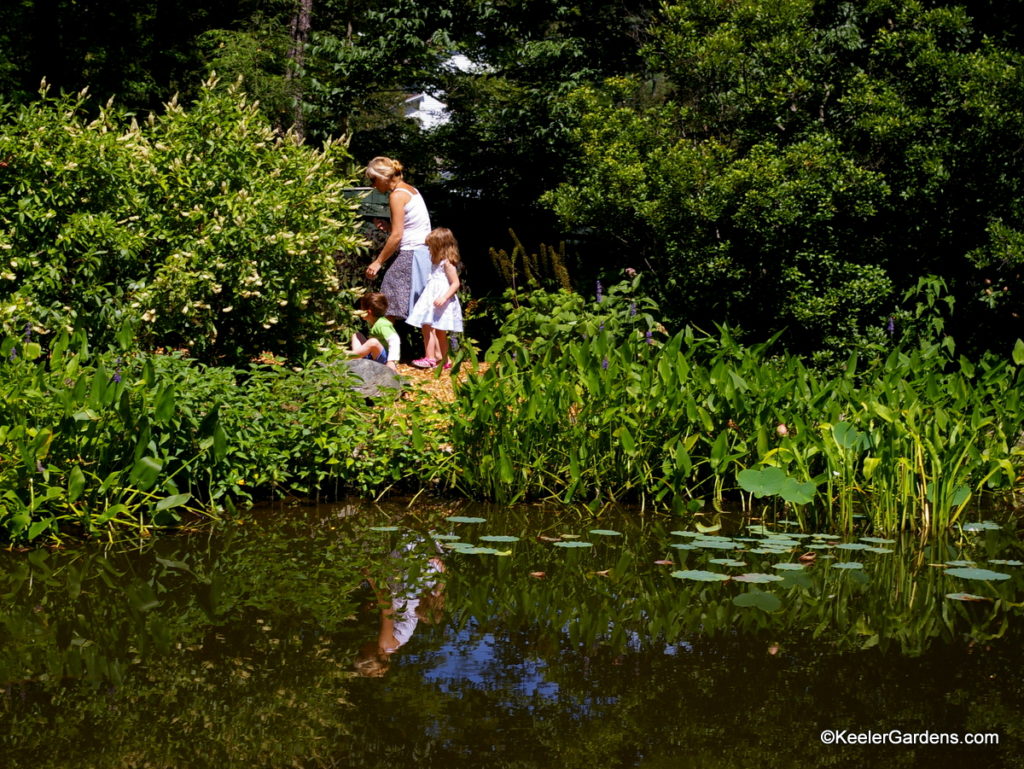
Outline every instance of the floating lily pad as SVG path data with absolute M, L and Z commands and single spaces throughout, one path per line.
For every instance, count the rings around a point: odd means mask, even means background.
M 375 526 L 368 529 L 372 531 L 383 532 L 390 532 L 399 531 L 401 527 L 395 526 Z
M 580 538 L 579 534 L 564 533 L 559 536 L 564 540 L 575 540 Z
M 962 592 L 950 593 L 945 596 L 948 599 L 966 602 L 979 602 L 990 601 L 991 599 L 984 597 Z
M 675 578 L 697 581 L 713 582 L 716 581 L 725 581 L 729 579 L 729 576 L 721 573 L 699 570 L 684 570 L 672 572 L 671 576 Z
M 489 542 L 515 542 L 519 541 L 519 537 L 508 535 L 481 535 L 478 540 Z
M 693 541 L 694 546 L 709 549 L 719 549 L 730 550 L 740 548 L 740 544 L 731 541 L 713 540 L 706 540 L 702 539 Z
M 776 548 L 767 548 L 764 547 L 752 549 L 750 552 L 758 554 L 777 555 L 785 555 L 790 552 L 791 548 L 784 549 Z
M 812 535 L 814 539 L 830 540 L 834 540 L 841 539 L 841 535 L 831 534 L 820 533 Z
M 860 537 L 860 541 L 876 544 L 894 544 L 897 540 L 875 537 L 870 537 L 866 536 L 864 537 Z
M 852 570 L 858 570 L 863 569 L 863 564 L 859 562 L 835 562 L 837 563 L 830 564 L 831 568 L 843 569 Z
M 834 546 L 838 549 L 847 550 L 867 550 L 870 546 L 862 543 L 852 542 L 847 543 L 841 543 Z
M 708 563 L 736 567 L 745 566 L 746 562 L 728 558 L 716 558 L 708 560 Z
M 754 589 L 747 592 L 741 593 L 733 598 L 733 604 L 740 607 L 754 607 L 766 612 L 773 612 L 779 610 L 782 605 L 781 600 L 775 594 Z
M 456 548 L 456 552 L 461 554 L 480 555 L 486 555 L 507 556 L 511 555 L 512 550 L 500 551 L 492 547 L 473 546 L 465 547 Z
M 591 542 L 573 540 L 573 541 L 556 542 L 552 544 L 557 547 L 568 548 L 585 548 L 594 546 Z
M 975 561 L 965 560 L 953 560 L 945 562 L 945 566 L 964 567 L 971 567 L 975 565 Z
M 799 521 L 792 520 L 788 519 L 783 519 L 775 522 L 780 525 L 795 526 L 799 526 L 801 525 Z
M 703 536 L 700 532 L 694 531 L 690 531 L 674 530 L 669 533 L 674 536 L 681 536 L 694 538 Z
M 676 549 L 683 550 L 694 550 L 698 549 L 697 545 L 688 543 L 672 543 L 670 546 Z
M 461 539 L 460 535 L 450 534 L 432 534 L 431 536 L 434 540 L 441 541 L 455 541 Z
M 486 519 L 481 517 L 467 516 L 448 516 L 445 520 L 452 523 L 481 523 L 486 522 Z
M 833 545 L 826 543 L 814 543 L 807 545 L 807 548 L 813 550 L 822 550 L 831 548 Z
M 621 532 L 613 530 L 605 529 L 593 529 L 588 532 L 591 534 L 603 536 L 621 536 Z
M 777 563 L 772 565 L 772 568 L 779 570 L 799 571 L 804 569 L 804 565 L 797 563 Z
M 894 550 L 882 547 L 869 547 L 865 548 L 865 552 L 870 552 L 878 554 L 891 554 L 895 552 Z
M 1011 575 L 980 568 L 950 568 L 945 573 L 965 579 L 972 580 L 997 581 L 1009 579 Z
M 988 563 L 993 564 L 1008 566 L 1024 566 L 1024 562 L 1017 560 L 995 559 L 991 559 Z
M 783 581 L 783 577 L 779 575 L 766 573 L 747 573 L 731 577 L 734 581 L 749 583 L 765 583 Z
M 989 521 L 985 521 L 981 522 L 969 523 L 963 526 L 963 531 L 974 532 L 989 530 L 997 530 L 1001 528 L 999 525 Z

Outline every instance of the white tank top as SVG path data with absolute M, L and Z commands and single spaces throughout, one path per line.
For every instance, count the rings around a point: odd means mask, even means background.
M 404 193 L 410 197 L 404 206 L 403 232 L 399 250 L 409 250 L 425 244 L 425 237 L 431 230 L 429 215 L 422 195 L 417 192 L 413 194 L 403 188 L 390 193 L 395 194 L 399 192 Z

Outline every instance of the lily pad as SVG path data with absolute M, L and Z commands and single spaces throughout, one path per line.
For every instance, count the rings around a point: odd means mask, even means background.
M 552 546 L 566 548 L 585 548 L 594 546 L 591 542 L 573 540 L 573 541 L 554 542 Z
M 853 542 L 848 543 L 841 543 L 834 546 L 838 549 L 847 550 L 867 550 L 870 546 L 862 543 Z
M 456 541 L 461 539 L 460 535 L 450 534 L 432 534 L 431 538 L 438 541 Z
M 699 570 L 683 570 L 670 573 L 672 577 L 680 579 L 709 582 L 720 581 L 727 581 L 730 577 L 725 574 L 714 572 Z
M 519 537 L 508 535 L 484 535 L 479 537 L 479 540 L 489 542 L 515 542 L 519 541 Z
M 696 544 L 684 543 L 672 543 L 670 546 L 676 549 L 683 550 L 694 550 L 699 549 Z
M 754 607 L 766 612 L 773 612 L 781 609 L 782 603 L 778 596 L 768 592 L 754 589 L 747 592 L 741 593 L 733 598 L 733 604 L 740 607 Z
M 605 529 L 593 529 L 588 532 L 591 534 L 603 536 L 621 536 L 621 532 L 613 530 Z
M 988 563 L 993 564 L 1008 566 L 1024 566 L 1024 562 L 1017 560 L 995 559 L 991 559 Z
M 511 555 L 512 550 L 500 551 L 492 547 L 473 546 L 465 547 L 456 548 L 456 552 L 461 554 L 480 555 L 486 555 L 507 556 Z
M 486 518 L 471 516 L 448 516 L 445 520 L 452 523 L 481 523 L 486 522 Z
M 946 573 L 961 578 L 971 580 L 998 581 L 1010 579 L 1011 575 L 980 568 L 953 568 L 947 569 Z
M 395 526 L 375 526 L 369 528 L 370 531 L 385 532 L 390 532 L 399 531 L 401 527 Z
M 963 526 L 963 531 L 971 532 L 975 532 L 987 530 L 997 530 L 1001 528 L 998 524 L 990 521 L 984 521 L 982 522 L 969 523 Z
M 831 568 L 843 569 L 850 570 L 858 570 L 863 569 L 863 564 L 859 562 L 838 562 L 830 564 Z
M 894 550 L 882 547 L 869 547 L 865 549 L 865 552 L 870 552 L 878 554 L 891 554 L 895 552 Z
M 864 536 L 866 537 L 860 537 L 860 541 L 876 544 L 894 544 L 897 540 L 892 539 Z
M 694 538 L 703 536 L 700 532 L 694 531 L 673 530 L 669 533 L 674 536 L 681 536 Z
M 736 567 L 745 566 L 746 562 L 728 558 L 715 558 L 709 559 L 708 563 Z
M 719 549 L 729 550 L 741 548 L 739 544 L 731 541 L 715 540 L 694 540 L 693 544 L 697 547 L 709 549 Z
M 984 597 L 962 592 L 950 593 L 944 596 L 949 599 L 965 602 L 979 602 L 990 601 L 991 599 Z
M 804 565 L 797 563 L 790 563 L 777 563 L 772 565 L 772 568 L 779 570 L 796 571 L 800 571 L 804 569 Z
M 971 567 L 975 565 L 975 561 L 965 560 L 953 560 L 945 562 L 945 566 L 964 567 Z
M 731 577 L 734 581 L 749 583 L 765 583 L 783 581 L 783 577 L 779 575 L 766 573 L 747 573 Z

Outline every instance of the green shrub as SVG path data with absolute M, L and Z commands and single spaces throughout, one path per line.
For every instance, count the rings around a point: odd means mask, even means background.
M 211 79 L 188 111 L 172 101 L 161 114 L 140 123 L 109 104 L 91 118 L 85 95 L 55 97 L 44 92 L 39 100 L 25 107 L 0 106 L 0 324 L 7 333 L 18 333 L 26 319 L 44 331 L 88 327 L 94 344 L 107 343 L 126 321 L 135 327 L 142 341 L 152 346 L 187 346 L 197 357 L 245 360 L 264 349 L 296 355 L 340 322 L 349 305 L 335 270 L 335 254 L 360 250 L 354 205 L 341 194 L 351 175 L 351 160 L 342 142 L 329 142 L 319 151 L 303 145 L 291 135 L 277 135 L 236 87 L 221 88 Z

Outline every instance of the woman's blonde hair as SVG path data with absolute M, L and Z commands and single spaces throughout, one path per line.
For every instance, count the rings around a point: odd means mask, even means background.
M 397 178 L 401 179 L 403 175 L 403 166 L 399 161 L 383 156 L 379 156 L 372 159 L 368 164 L 364 172 L 366 177 L 372 179 L 377 178 L 388 181 L 393 178 Z
M 460 258 L 458 244 L 452 232 L 448 228 L 440 227 L 432 230 L 425 236 L 425 243 L 430 251 L 432 263 L 436 265 L 446 260 L 456 267 L 460 266 Z

